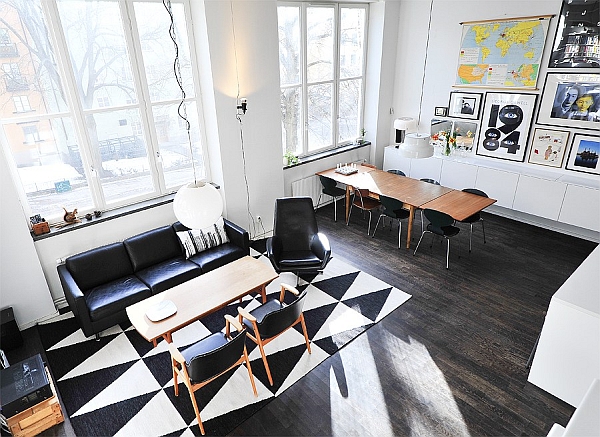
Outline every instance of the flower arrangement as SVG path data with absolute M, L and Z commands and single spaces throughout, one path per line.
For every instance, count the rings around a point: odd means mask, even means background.
M 451 148 L 456 148 L 456 144 L 457 130 L 452 133 L 448 131 L 440 130 L 437 134 L 433 134 L 431 137 L 432 140 L 441 142 L 443 147 L 443 154 L 447 156 L 451 154 Z

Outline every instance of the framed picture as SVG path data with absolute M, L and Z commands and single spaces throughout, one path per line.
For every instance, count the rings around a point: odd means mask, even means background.
M 496 158 L 523 162 L 531 123 L 537 97 L 535 94 L 486 92 L 486 94 L 480 130 L 477 142 L 476 154 Z
M 563 0 L 558 24 L 548 67 L 553 68 L 600 68 L 600 49 L 599 32 L 600 28 L 599 9 L 600 0 L 589 0 L 581 1 Z
M 481 102 L 483 94 L 481 93 L 471 93 L 455 91 L 450 93 L 449 107 L 449 111 L 448 115 L 452 117 L 471 119 L 478 119 L 480 114 Z
M 545 84 L 537 120 L 538 124 L 579 128 L 584 129 L 600 129 L 600 74 L 596 73 L 567 74 L 555 73 L 548 73 Z
M 473 149 L 478 129 L 478 123 L 470 121 L 455 120 L 453 123 L 452 134 L 456 139 L 456 143 L 457 147 L 464 149 L 466 151 L 470 151 Z
M 565 169 L 594 174 L 600 174 L 600 167 L 598 164 L 598 159 L 600 152 L 600 136 L 579 134 L 575 134 L 569 157 Z
M 447 116 L 447 108 L 445 107 L 435 107 L 435 116 L 440 116 L 444 117 Z
M 561 168 L 564 157 L 568 144 L 569 131 L 564 131 L 554 130 L 535 128 L 531 145 L 528 162 L 530 163 Z

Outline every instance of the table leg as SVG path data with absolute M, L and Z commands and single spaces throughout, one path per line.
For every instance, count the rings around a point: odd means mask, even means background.
M 263 284 L 261 287 L 261 291 L 260 291 L 262 298 L 263 305 L 267 300 L 266 293 L 266 285 Z
M 406 248 L 410 250 L 410 244 L 412 233 L 414 215 L 415 211 L 415 207 L 412 205 L 408 205 L 410 214 L 408 220 L 407 232 L 406 241 Z
M 349 216 L 350 208 L 350 197 L 351 187 L 350 185 L 346 185 L 346 189 L 345 208 L 345 220 L 347 224 Z

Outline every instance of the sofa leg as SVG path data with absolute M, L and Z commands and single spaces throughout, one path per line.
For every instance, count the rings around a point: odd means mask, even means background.
M 95 339 L 96 341 L 100 341 L 100 333 L 96 333 L 95 335 Z

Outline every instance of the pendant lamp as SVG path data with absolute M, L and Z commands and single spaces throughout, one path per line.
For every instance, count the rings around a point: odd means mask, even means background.
M 401 157 L 418 159 L 431 157 L 434 153 L 434 149 L 430 142 L 430 135 L 423 133 L 408 133 L 405 138 L 405 142 L 398 146 L 399 153 Z
M 175 215 L 182 224 L 191 229 L 202 229 L 212 225 L 218 220 L 222 213 L 223 203 L 221 195 L 213 185 L 207 182 L 191 182 L 181 187 L 176 194 L 173 203 L 173 207 Z

